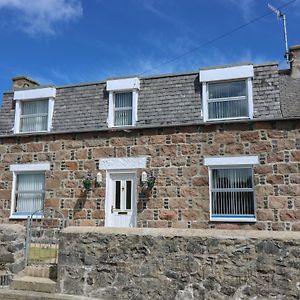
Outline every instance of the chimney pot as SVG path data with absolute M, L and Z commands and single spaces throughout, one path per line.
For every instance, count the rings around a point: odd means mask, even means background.
M 294 78 L 300 78 L 300 45 L 295 45 L 290 48 L 290 52 L 291 68 L 291 77 Z
M 19 76 L 12 78 L 12 86 L 13 90 L 23 89 L 26 88 L 35 87 L 39 86 L 39 83 L 36 81 L 28 77 L 24 76 Z

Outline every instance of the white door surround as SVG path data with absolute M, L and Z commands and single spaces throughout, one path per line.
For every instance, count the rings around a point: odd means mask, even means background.
M 114 158 L 101 159 L 99 165 L 99 169 L 106 170 L 106 186 L 105 209 L 105 226 L 110 227 L 136 227 L 137 219 L 137 184 L 138 180 L 137 175 L 137 169 L 142 168 L 146 168 L 147 157 L 143 156 L 144 157 L 136 157 Z

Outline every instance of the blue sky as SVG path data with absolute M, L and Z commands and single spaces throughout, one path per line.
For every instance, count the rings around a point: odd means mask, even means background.
M 283 56 L 284 50 L 282 24 L 267 7 L 268 2 L 277 7 L 291 2 L 287 0 L 151 0 L 0 0 L 0 33 L 1 37 L 0 82 L 1 93 L 11 89 L 11 78 L 18 75 L 26 75 L 44 84 L 54 84 L 59 85 L 102 80 L 108 77 L 141 74 L 145 75 L 196 70 L 201 67 L 247 61 L 258 63 L 269 61 L 279 61 L 282 68 L 286 67 Z M 286 13 L 289 39 L 289 45 L 300 44 L 300 0 L 296 0 L 282 9 Z M 270 12 L 270 14 L 222 38 L 219 37 Z M 169 63 L 165 63 L 198 47 L 199 49 Z

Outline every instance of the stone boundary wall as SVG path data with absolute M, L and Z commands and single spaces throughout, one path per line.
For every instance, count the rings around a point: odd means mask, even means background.
M 18 273 L 20 271 L 24 268 L 25 258 L 25 227 L 21 225 L 15 224 L 0 224 L 0 276 L 5 275 L 9 275 L 14 273 Z
M 300 299 L 300 232 L 275 232 L 244 230 L 231 231 L 227 230 L 208 230 L 135 228 L 129 229 L 93 227 L 68 227 L 61 232 L 58 268 L 58 292 L 97 297 L 104 299 L 167 299 L 174 300 L 195 299 Z

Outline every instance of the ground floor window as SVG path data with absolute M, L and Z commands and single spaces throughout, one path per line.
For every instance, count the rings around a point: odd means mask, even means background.
M 210 201 L 210 221 L 222 221 L 239 222 L 243 221 L 247 222 L 256 221 L 255 206 L 255 195 L 253 175 L 253 164 L 258 162 L 258 158 L 253 156 L 249 157 L 229 157 L 205 158 L 205 164 L 209 166 L 209 179 Z
M 32 213 L 43 208 L 44 199 L 45 193 L 45 173 L 28 174 L 24 173 L 22 174 L 17 174 L 17 184 L 15 195 L 15 203 L 14 212 L 19 213 L 23 213 L 27 214 Z
M 43 209 L 44 205 L 45 193 L 45 173 L 49 166 L 48 164 L 27 164 L 23 165 L 11 165 L 11 171 L 13 171 L 13 182 L 12 197 L 11 218 L 25 218 L 35 212 L 39 210 Z

